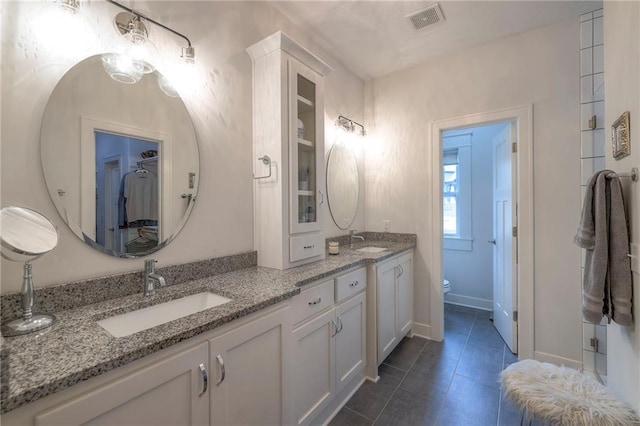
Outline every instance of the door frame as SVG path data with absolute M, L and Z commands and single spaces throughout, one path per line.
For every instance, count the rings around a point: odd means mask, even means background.
M 518 355 L 521 359 L 534 357 L 534 323 L 533 258 L 534 254 L 533 193 L 533 157 L 532 153 L 533 131 L 533 105 L 526 105 L 435 121 L 431 122 L 431 155 L 432 179 L 432 220 L 431 257 L 428 262 L 430 283 L 430 306 L 431 338 L 440 342 L 444 337 L 444 297 L 442 285 L 443 279 L 442 197 L 442 132 L 451 129 L 476 126 L 508 121 L 515 122 L 518 148 L 517 163 L 517 224 L 518 230 L 517 247 L 518 257 L 517 272 L 518 298 L 517 302 L 518 316 Z

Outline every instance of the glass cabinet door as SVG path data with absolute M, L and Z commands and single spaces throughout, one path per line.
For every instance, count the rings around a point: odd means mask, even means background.
M 323 201 L 319 185 L 321 177 L 323 146 L 323 130 L 318 123 L 322 122 L 323 107 L 316 74 L 300 64 L 292 62 L 290 69 L 290 87 L 292 95 L 291 104 L 291 166 L 291 181 L 292 185 L 291 204 L 291 233 L 314 231 L 320 229 L 320 205 L 319 201 Z

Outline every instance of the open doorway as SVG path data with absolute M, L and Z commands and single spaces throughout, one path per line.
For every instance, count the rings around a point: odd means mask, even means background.
M 431 256 L 429 263 L 431 283 L 430 292 L 431 323 L 430 338 L 441 341 L 445 336 L 444 278 L 453 281 L 444 274 L 444 196 L 449 188 L 445 188 L 444 165 L 456 158 L 451 154 L 445 158 L 445 136 L 460 135 L 474 128 L 496 125 L 502 125 L 502 139 L 494 137 L 491 143 L 493 166 L 491 173 L 492 186 L 509 181 L 510 185 L 499 189 L 511 193 L 511 201 L 494 199 L 494 195 L 500 195 L 500 191 L 491 191 L 491 224 L 484 226 L 492 231 L 486 239 L 473 236 L 469 237 L 472 245 L 486 244 L 492 253 L 489 263 L 485 260 L 486 266 L 490 265 L 491 283 L 490 299 L 477 296 L 470 296 L 484 300 L 482 307 L 488 321 L 490 312 L 509 313 L 508 324 L 512 328 L 503 335 L 515 334 L 516 338 L 512 340 L 513 352 L 517 352 L 520 358 L 533 357 L 533 207 L 531 129 L 532 108 L 525 106 L 432 122 L 432 162 L 433 178 L 432 226 Z M 508 283 L 505 279 L 510 276 L 512 285 L 501 291 L 494 290 L 494 269 L 502 275 L 503 282 Z M 497 248 L 501 239 L 511 242 L 510 252 L 498 253 Z M 507 293 L 511 295 L 512 305 L 508 306 L 503 299 L 499 304 L 494 303 Z M 458 261 L 457 270 L 469 269 L 468 262 Z M 460 306 L 473 299 L 458 298 L 454 306 Z M 494 266 L 494 260 L 511 259 L 503 264 Z M 463 246 L 470 243 L 460 238 L 454 243 Z M 508 168 L 500 168 L 501 160 L 507 159 Z M 459 233 L 464 232 L 464 225 L 460 223 Z M 509 249 L 508 244 L 501 244 L 505 249 Z M 511 176 L 510 180 L 504 177 L 505 173 Z M 454 293 L 455 285 L 448 294 Z M 500 222 L 499 230 L 495 222 Z M 447 299 L 457 299 L 448 295 Z M 505 214 L 507 210 L 512 214 Z
M 512 242 L 512 225 L 515 221 L 515 188 L 516 164 L 511 146 L 513 121 L 506 121 L 469 127 L 448 129 L 442 133 L 443 254 L 443 288 L 445 307 L 445 332 L 481 333 L 484 339 L 494 339 L 497 345 L 502 346 L 500 336 L 511 352 L 517 352 L 517 328 L 512 320 L 514 302 L 517 298 L 517 278 L 514 273 L 515 255 Z M 475 319 L 483 320 L 476 324 Z

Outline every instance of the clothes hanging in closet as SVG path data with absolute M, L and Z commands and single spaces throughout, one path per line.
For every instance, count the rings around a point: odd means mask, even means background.
M 157 224 L 158 218 L 158 202 L 157 179 L 153 173 L 146 171 L 141 173 L 137 171 L 126 174 L 123 178 L 124 182 L 124 190 L 126 221 L 129 227 L 147 225 Z

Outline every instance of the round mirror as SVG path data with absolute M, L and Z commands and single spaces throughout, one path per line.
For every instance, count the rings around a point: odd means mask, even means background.
M 60 215 L 74 233 L 92 247 L 117 257 L 140 257 L 156 251 L 169 242 L 181 229 L 189 215 L 196 197 L 199 162 L 197 140 L 191 119 L 182 100 L 166 90 L 166 79 L 157 71 L 144 75 L 136 84 L 124 84 L 113 79 L 105 72 L 100 54 L 81 61 L 64 75 L 52 93 L 44 113 L 41 137 L 41 160 L 48 191 Z M 162 89 L 158 81 L 164 82 Z
M 357 159 L 353 151 L 345 144 L 338 141 L 332 147 L 329 154 L 327 166 L 327 195 L 330 211 L 333 219 L 338 228 L 345 230 L 349 228 L 353 222 L 357 211 L 359 192 L 359 180 Z
M 19 207 L 9 206 L 0 209 L 0 226 L 2 250 L 2 256 L 9 260 L 17 262 L 25 262 L 33 260 L 50 251 L 57 246 L 58 236 L 56 228 L 47 218 L 38 212 L 27 208 Z

